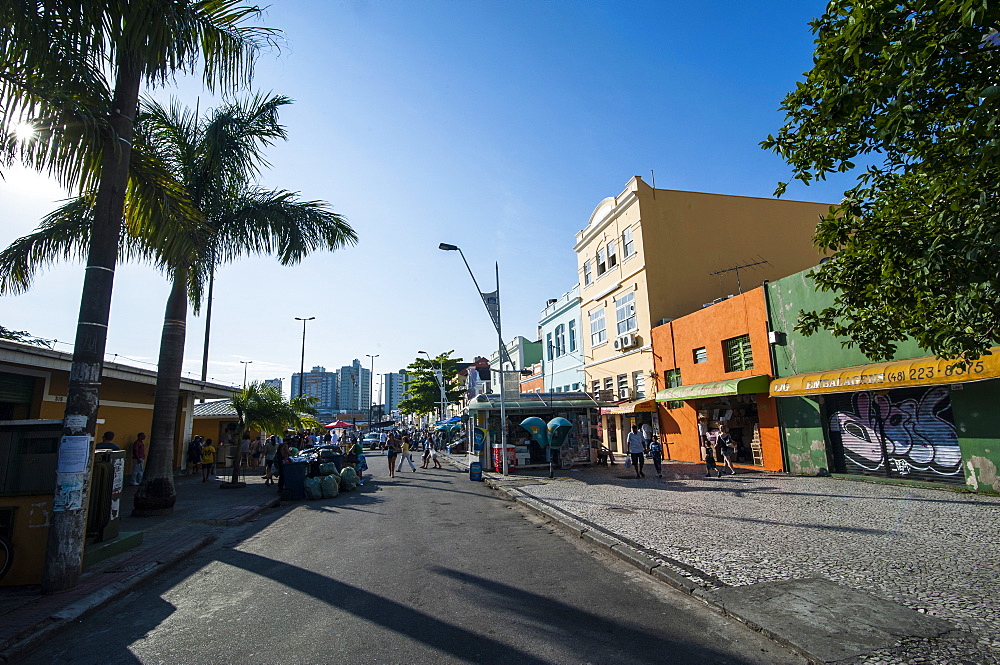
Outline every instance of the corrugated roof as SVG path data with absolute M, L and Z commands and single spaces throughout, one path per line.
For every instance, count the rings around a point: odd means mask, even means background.
M 237 417 L 237 414 L 230 401 L 231 400 L 221 400 L 209 401 L 202 403 L 195 403 L 193 411 L 193 417 Z

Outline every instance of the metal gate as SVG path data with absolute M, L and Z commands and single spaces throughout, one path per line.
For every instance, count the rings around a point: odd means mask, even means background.
M 826 395 L 823 403 L 837 472 L 961 484 L 965 482 L 962 466 L 961 452 L 952 413 L 949 388 L 938 386 L 894 390 L 883 393 L 861 392 Z

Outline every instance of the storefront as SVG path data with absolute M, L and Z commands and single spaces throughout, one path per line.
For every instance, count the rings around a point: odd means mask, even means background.
M 533 393 L 519 395 L 517 399 L 507 399 L 505 405 L 507 444 L 513 447 L 517 467 L 547 467 L 548 461 L 546 450 L 539 446 L 520 424 L 526 418 L 536 416 L 547 422 L 553 418 L 562 417 L 574 425 L 561 450 L 561 458 L 564 465 L 587 463 L 595 460 L 600 439 L 596 437 L 599 421 L 599 411 L 602 405 L 585 393 Z M 499 394 L 481 394 L 468 404 L 469 417 L 481 431 L 485 431 L 484 452 L 485 469 L 492 470 L 494 463 L 494 450 L 501 447 L 501 427 Z
M 734 464 L 772 470 L 783 470 L 775 404 L 767 395 L 770 377 L 764 375 L 669 388 L 657 392 L 655 401 L 663 407 L 665 449 L 671 459 L 686 461 L 701 461 L 704 457 L 702 448 L 706 442 L 714 443 L 723 431 L 728 432 L 738 444 Z
M 629 402 L 601 408 L 600 414 L 608 432 L 609 449 L 615 452 L 624 452 L 624 446 L 632 426 L 635 425 L 641 433 L 645 425 L 652 434 L 659 435 L 659 423 L 656 417 L 656 402 L 652 399 Z
M 968 364 L 929 357 L 860 366 L 824 372 L 807 373 L 776 380 L 771 385 L 770 394 L 778 399 L 807 398 L 815 403 L 823 430 L 828 461 L 832 472 L 908 479 L 961 485 L 967 483 L 962 460 L 975 456 L 963 454 L 963 436 L 973 425 L 965 426 L 966 420 L 983 418 L 976 403 L 982 401 L 984 391 L 994 392 L 1000 384 L 991 380 L 1000 377 L 1000 356 L 993 354 Z

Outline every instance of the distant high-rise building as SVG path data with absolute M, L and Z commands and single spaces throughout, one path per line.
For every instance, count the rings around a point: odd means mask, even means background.
M 284 394 L 282 385 L 284 381 L 280 378 L 276 378 L 274 379 L 268 379 L 263 381 L 264 385 L 272 386 L 278 390 L 278 392 Z
M 292 375 L 291 390 L 291 396 L 298 396 L 300 392 L 300 379 L 301 381 L 301 393 L 306 396 L 318 398 L 317 410 L 322 413 L 328 413 L 337 409 L 337 387 L 337 372 L 326 372 L 325 366 L 314 366 L 311 371 L 306 373 L 303 380 L 298 372 Z
M 371 395 L 371 372 L 363 367 L 357 358 L 350 365 L 341 367 L 337 372 L 337 408 L 341 410 L 362 412 L 366 413 L 370 405 Z
M 403 394 L 406 388 L 406 383 L 409 379 L 408 372 L 404 369 L 391 373 L 384 374 L 384 387 L 383 391 L 385 408 L 385 413 L 390 414 L 398 408 L 398 403 L 404 399 Z

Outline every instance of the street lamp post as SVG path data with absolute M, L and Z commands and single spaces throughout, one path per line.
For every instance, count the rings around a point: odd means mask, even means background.
M 300 370 L 299 395 L 300 399 L 304 393 L 304 357 L 306 333 L 306 322 L 316 319 L 313 317 L 303 318 L 297 317 L 293 317 L 297 320 L 302 321 L 303 326 L 301 359 Z
M 243 388 L 246 389 L 247 381 L 247 373 L 248 365 L 254 361 L 242 361 L 241 359 L 240 363 L 244 365 L 244 375 Z
M 501 330 L 499 271 L 498 263 L 495 264 L 496 270 L 496 290 L 494 294 L 495 300 L 492 308 L 487 296 L 482 291 L 461 249 L 457 246 L 445 243 L 439 243 L 439 249 L 445 251 L 458 251 L 462 258 L 478 292 L 483 300 L 484 304 L 498 334 L 498 361 L 500 380 L 500 411 L 501 445 L 502 475 L 508 476 L 506 407 L 505 398 L 504 373 L 503 365 L 506 352 Z
M 373 387 L 374 365 L 374 359 L 380 356 L 380 354 L 371 355 L 370 353 L 365 355 L 371 359 L 370 382 L 368 405 L 368 428 L 370 432 L 372 429 L 372 405 Z

